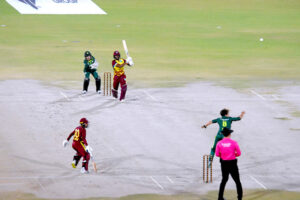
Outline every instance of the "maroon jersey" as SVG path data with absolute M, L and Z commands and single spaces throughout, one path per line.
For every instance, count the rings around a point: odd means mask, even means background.
M 70 133 L 69 137 L 67 138 L 68 142 L 73 135 L 74 135 L 73 139 L 73 143 L 74 142 L 78 143 L 77 142 L 82 144 L 82 143 L 86 146 L 88 145 L 86 139 L 86 132 L 85 128 L 81 127 L 83 126 L 78 126 L 80 127 L 77 127 L 74 131 Z
M 124 73 L 125 75 L 124 66 L 122 67 L 117 67 L 117 65 L 121 65 L 127 62 L 125 61 L 127 60 L 120 58 L 121 59 L 117 60 L 116 59 L 112 61 L 112 66 L 114 70 L 114 75 L 117 76 L 122 76 Z

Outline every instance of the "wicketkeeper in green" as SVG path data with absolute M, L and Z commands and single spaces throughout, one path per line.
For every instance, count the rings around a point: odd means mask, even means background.
M 84 74 L 85 76 L 83 85 L 83 89 L 82 93 L 85 94 L 88 90 L 89 83 L 90 79 L 90 74 L 92 74 L 95 80 L 96 88 L 96 92 L 100 94 L 101 92 L 101 79 L 97 72 L 98 65 L 99 65 L 95 58 L 92 55 L 89 51 L 86 51 L 84 54 L 85 60 L 84 58 L 83 64 L 84 62 Z
M 231 129 L 231 123 L 234 121 L 238 121 L 242 119 L 245 113 L 245 111 L 244 111 L 237 117 L 230 117 L 229 114 L 229 110 L 227 109 L 222 109 L 220 112 L 221 117 L 208 122 L 208 123 L 202 126 L 202 128 L 206 128 L 210 125 L 214 123 L 218 123 L 219 127 L 218 133 L 217 133 L 212 149 L 211 147 L 210 160 L 209 166 L 210 166 L 214 156 L 217 143 L 224 138 L 223 134 L 221 132 L 225 126 L 226 127 L 229 129 Z

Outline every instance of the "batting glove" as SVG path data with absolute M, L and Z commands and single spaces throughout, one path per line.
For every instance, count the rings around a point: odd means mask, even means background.
M 89 146 L 86 146 L 86 152 L 91 153 L 92 153 L 93 149 Z
M 131 61 L 132 63 L 132 57 L 128 57 L 127 59 L 126 57 L 126 62 L 128 65 Z
M 129 63 L 129 66 L 133 66 L 134 64 L 135 63 L 131 60 Z
M 126 62 L 129 66 L 133 66 L 134 64 L 133 59 L 132 61 L 132 57 L 128 57 L 126 60 Z
M 64 140 L 63 143 L 63 147 L 66 147 L 68 145 L 68 141 L 66 140 Z

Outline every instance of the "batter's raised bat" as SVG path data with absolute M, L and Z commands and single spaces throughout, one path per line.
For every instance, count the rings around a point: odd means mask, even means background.
M 122 40 L 123 45 L 125 53 L 126 53 L 127 57 L 127 61 L 129 66 L 133 66 L 134 64 L 134 63 L 131 57 L 130 57 L 126 42 L 125 40 Z
M 125 53 L 126 53 L 127 57 L 129 57 L 129 53 L 126 42 L 125 40 L 122 40 L 123 45 Z

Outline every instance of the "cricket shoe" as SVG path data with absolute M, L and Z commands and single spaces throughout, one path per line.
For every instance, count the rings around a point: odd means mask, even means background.
M 83 89 L 82 94 L 86 94 L 87 92 L 88 91 L 84 90 Z
M 86 168 L 82 167 L 80 172 L 83 174 L 88 174 L 90 172 L 88 171 L 84 169 Z
M 100 94 L 101 94 L 101 90 L 98 90 L 97 93 Z
M 76 165 L 74 160 L 71 164 L 73 168 L 76 168 Z

